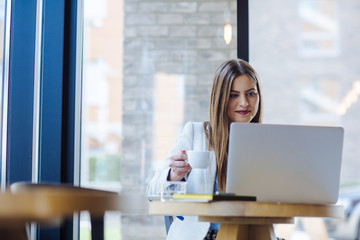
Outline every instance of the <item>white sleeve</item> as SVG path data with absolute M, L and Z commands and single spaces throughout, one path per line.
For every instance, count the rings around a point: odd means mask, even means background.
M 169 159 L 171 155 L 176 154 L 179 149 L 188 151 L 193 149 L 194 127 L 192 122 L 187 122 L 184 127 L 181 135 L 177 140 L 175 146 L 171 149 L 170 154 L 166 159 L 162 169 L 156 172 L 147 187 L 146 192 L 148 196 L 155 195 L 159 195 L 161 190 L 162 185 L 167 181 L 168 174 L 170 169 L 169 164 Z

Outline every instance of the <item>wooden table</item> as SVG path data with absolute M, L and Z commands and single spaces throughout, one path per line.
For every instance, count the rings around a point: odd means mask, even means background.
M 46 184 L 40 185 L 18 184 L 12 190 L 13 192 L 0 193 L 0 239 L 27 239 L 25 228 L 26 223 L 31 222 L 36 222 L 43 226 L 57 224 L 61 223 L 64 219 L 73 217 L 74 213 L 84 211 L 89 211 L 92 225 L 92 235 L 93 239 L 104 239 L 104 225 L 103 218 L 106 211 L 120 211 L 125 214 L 146 214 L 148 210 L 145 195 L 141 198 L 138 193 L 124 193 L 120 194 L 113 192 L 82 188 L 71 186 Z
M 342 206 L 336 205 L 322 205 L 300 204 L 274 203 L 247 202 L 235 201 L 220 201 L 204 203 L 196 202 L 189 202 L 169 201 L 165 202 L 157 201 L 152 201 L 149 206 L 149 213 L 153 215 L 183 215 L 198 216 L 199 221 L 214 222 L 219 222 L 221 223 L 217 238 L 221 240 L 229 240 L 234 239 L 243 240 L 247 239 L 254 240 L 276 240 L 273 227 L 273 223 L 293 223 L 295 217 L 319 217 L 344 218 L 344 210 Z

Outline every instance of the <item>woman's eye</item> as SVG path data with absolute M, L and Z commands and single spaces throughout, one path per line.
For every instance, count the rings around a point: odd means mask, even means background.
M 251 96 L 256 96 L 258 94 L 255 92 L 250 92 L 249 91 L 248 96 L 253 97 Z
M 230 98 L 235 98 L 239 96 L 238 94 L 230 94 Z

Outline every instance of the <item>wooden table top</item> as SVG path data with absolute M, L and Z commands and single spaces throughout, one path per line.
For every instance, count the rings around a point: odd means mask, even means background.
M 94 192 L 64 191 L 63 190 L 59 191 L 48 189 L 40 189 L 42 190 L 31 191 L 27 191 L 16 193 L 4 192 L 6 193 L 0 193 L 0 221 L 20 220 L 23 221 L 46 221 L 50 219 L 60 219 L 73 216 L 74 212 L 89 211 L 92 216 L 102 216 L 105 211 L 120 211 L 125 214 L 147 214 L 148 210 L 145 196 L 142 197 L 138 194 L 98 193 Z
M 344 210 L 343 206 L 337 205 L 298 204 L 286 203 L 271 203 L 255 202 L 233 201 L 219 201 L 203 203 L 204 202 L 191 202 L 169 201 L 162 202 L 160 201 L 152 201 L 149 206 L 149 213 L 153 215 L 189 215 L 223 217 L 278 217 L 282 218 L 303 217 L 321 217 L 344 218 Z

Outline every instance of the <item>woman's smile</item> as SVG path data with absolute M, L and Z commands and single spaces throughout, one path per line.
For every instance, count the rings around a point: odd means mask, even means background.
M 251 112 L 250 110 L 239 110 L 235 112 L 241 115 L 245 115 Z

